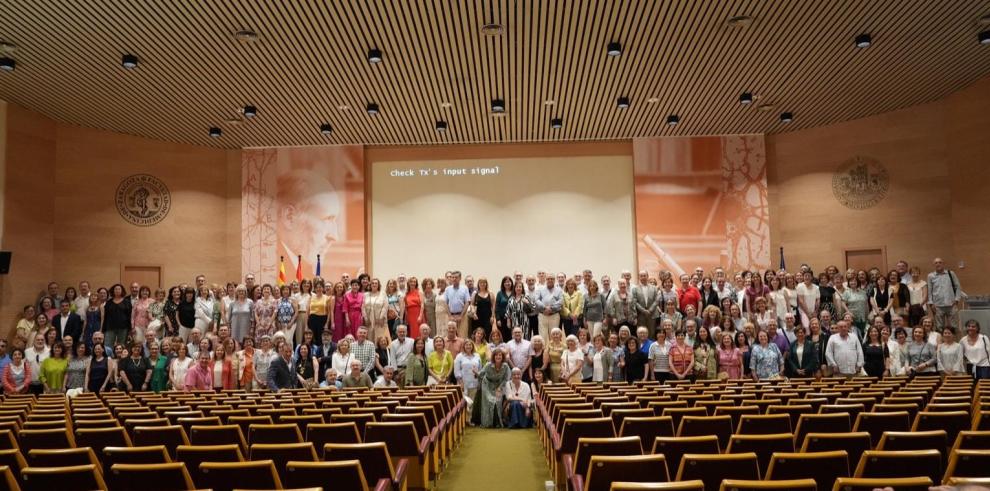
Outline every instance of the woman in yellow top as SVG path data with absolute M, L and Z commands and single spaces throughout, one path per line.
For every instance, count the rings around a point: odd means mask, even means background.
M 574 278 L 566 280 L 565 284 L 561 309 L 561 318 L 564 329 L 564 333 L 569 336 L 577 334 L 578 330 L 582 325 L 581 317 L 583 313 L 584 301 L 583 294 L 577 288 Z
M 321 281 L 314 284 L 314 292 L 310 298 L 308 307 L 309 311 L 307 322 L 310 331 L 314 332 L 314 339 L 321 339 L 323 330 L 330 330 L 329 304 L 330 298 L 325 293 L 325 284 Z M 291 343 L 293 340 L 287 340 Z
M 549 359 L 550 380 L 554 383 L 559 382 L 562 369 L 562 356 L 565 349 L 565 345 L 563 341 L 563 332 L 558 328 L 553 328 L 550 334 L 550 341 L 546 349 Z
M 437 336 L 434 340 L 434 350 L 428 357 L 428 368 L 431 380 L 435 383 L 440 384 L 444 384 L 448 382 L 453 368 L 453 357 L 451 353 L 445 349 L 445 338 L 441 336 Z M 432 385 L 429 381 L 427 385 Z
M 484 366 L 487 362 L 489 358 L 489 346 L 485 339 L 485 334 L 484 329 L 479 327 L 474 330 L 473 335 L 474 352 L 479 355 L 481 362 L 481 366 Z
M 15 329 L 15 335 L 13 341 L 13 346 L 18 348 L 25 349 L 31 333 L 37 329 L 36 320 L 36 311 L 34 306 L 29 305 L 23 308 L 23 317 L 18 320 Z
M 44 393 L 62 393 L 68 364 L 63 343 L 54 343 L 51 348 L 51 355 L 41 363 L 39 379 L 44 385 Z

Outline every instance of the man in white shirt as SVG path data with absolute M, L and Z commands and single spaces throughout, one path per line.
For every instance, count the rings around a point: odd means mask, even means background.
M 726 274 L 722 268 L 715 268 L 715 283 L 712 285 L 717 294 L 720 302 L 727 297 L 731 297 L 734 295 L 735 291 L 734 287 L 727 280 Z
M 424 338 L 424 352 L 427 356 L 434 351 L 434 347 L 433 338 L 431 334 L 431 330 L 430 326 L 424 323 L 420 328 L 420 335 L 423 340 Z
M 582 272 L 582 279 L 577 288 L 581 291 L 583 296 L 588 296 L 588 286 L 593 278 L 591 269 L 584 269 Z
M 792 344 L 795 342 L 796 338 L 795 330 L 796 326 L 796 320 L 794 314 L 791 312 L 787 312 L 784 317 L 785 323 L 784 330 L 784 334 L 787 338 L 789 343 Z
M 202 336 L 202 332 L 199 327 L 195 327 L 190 330 L 189 338 L 189 342 L 187 344 L 187 352 L 190 357 L 195 358 L 198 356 L 200 341 Z
M 832 369 L 833 375 L 850 378 L 858 375 L 864 364 L 864 357 L 861 344 L 855 334 L 849 333 L 849 325 L 845 320 L 837 322 L 838 333 L 829 337 L 826 348 L 826 359 L 828 364 Z
M 75 312 L 84 319 L 85 319 L 87 311 L 90 305 L 90 299 L 91 291 L 89 282 L 84 280 L 79 283 L 78 290 L 78 297 L 74 300 L 75 306 Z
M 443 293 L 444 297 L 448 304 L 449 316 L 450 320 L 456 322 L 459 327 L 459 332 L 464 333 L 468 332 L 468 324 L 469 320 L 466 314 L 472 300 L 472 294 L 468 285 L 460 285 L 461 274 L 458 270 L 451 273 L 451 282 L 447 287 Z
M 399 387 L 394 379 L 396 373 L 395 368 L 390 365 L 383 367 L 383 374 L 373 383 L 374 387 L 389 387 L 387 388 Z
M 907 262 L 903 260 L 899 260 L 896 265 L 896 270 L 899 275 L 901 283 L 905 285 L 909 285 L 913 280 L 913 278 L 910 272 L 909 266 Z
M 40 333 L 36 335 L 32 346 L 28 348 L 24 351 L 25 362 L 29 363 L 31 370 L 31 379 L 29 385 L 29 392 L 36 395 L 42 394 L 44 390 L 44 386 L 40 379 L 40 367 L 43 361 L 50 357 L 50 349 L 45 343 L 44 336 Z
M 538 292 L 536 305 L 538 312 L 538 331 L 541 337 L 545 339 L 549 339 L 549 334 L 552 329 L 560 327 L 560 311 L 562 306 L 563 296 L 562 290 L 556 286 L 554 277 L 548 275 L 546 279 L 546 288 Z
M 531 360 L 532 351 L 530 342 L 523 338 L 521 329 L 517 327 L 513 329 L 513 339 L 505 344 L 509 354 L 508 358 L 509 366 L 519 368 L 524 373 L 524 379 L 528 379 L 528 373 Z

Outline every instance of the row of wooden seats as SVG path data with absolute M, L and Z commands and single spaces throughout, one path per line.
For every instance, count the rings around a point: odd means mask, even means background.
M 928 491 L 934 483 L 927 477 L 915 477 L 913 478 L 838 478 L 834 484 L 824 483 L 820 485 L 813 480 L 807 479 L 780 481 L 747 480 L 729 479 L 723 480 L 719 488 L 720 491 L 763 491 L 784 490 L 807 491 L 871 491 L 888 488 L 898 491 Z M 601 488 L 613 491 L 706 491 L 705 483 L 700 480 L 662 483 L 613 482 L 609 488 Z M 990 487 L 990 478 L 953 478 L 947 484 L 952 486 L 971 485 Z

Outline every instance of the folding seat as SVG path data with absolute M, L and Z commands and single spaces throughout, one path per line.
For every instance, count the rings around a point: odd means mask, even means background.
M 854 424 L 859 413 L 866 411 L 862 404 L 847 404 L 843 405 L 831 404 L 821 405 L 819 410 L 819 414 L 846 413 L 849 415 L 851 424 Z
M 256 424 L 269 425 L 273 423 L 271 416 L 231 416 L 226 420 L 226 425 L 236 425 L 240 427 L 243 435 L 248 439 L 250 431 L 249 430 L 251 425 Z
M 647 409 L 650 409 L 654 411 L 655 415 L 659 416 L 663 415 L 663 411 L 668 408 L 687 408 L 688 406 L 687 401 L 664 400 L 666 401 L 653 401 L 647 403 Z
M 934 412 L 923 411 L 918 413 L 914 421 L 911 431 L 920 431 L 943 430 L 946 432 L 947 442 L 954 442 L 960 431 L 964 431 L 970 429 L 972 422 L 972 418 L 968 411 Z
M 794 444 L 793 435 L 789 433 L 779 433 L 781 434 L 732 435 L 726 453 L 744 453 L 751 452 L 757 455 L 760 469 L 761 475 L 765 475 L 769 466 L 772 455 L 776 452 L 793 453 L 795 449 Z
M 150 426 L 152 427 L 139 426 L 135 427 L 132 432 L 132 441 L 135 446 L 142 446 L 163 445 L 169 450 L 170 456 L 174 458 L 174 449 L 180 445 L 189 445 L 190 443 L 185 431 L 181 426 L 176 425 L 174 426 Z
M 161 413 L 163 417 L 169 420 L 170 424 L 175 425 L 179 424 L 178 420 L 182 418 L 201 418 L 205 415 L 200 411 L 196 410 L 194 411 L 165 411 Z
M 837 451 L 797 453 L 774 453 L 771 458 L 769 467 L 765 475 L 765 480 L 813 479 L 820 484 L 823 491 L 830 489 L 832 484 L 838 477 L 850 477 L 847 451 L 842 450 Z
M 714 415 L 718 416 L 729 415 L 732 419 L 732 427 L 737 428 L 742 415 L 756 415 L 761 414 L 759 406 L 753 406 L 721 406 L 716 408 Z
M 895 491 L 929 491 L 929 488 L 933 485 L 933 481 L 927 477 L 919 476 L 917 477 L 887 478 L 859 478 L 849 477 L 837 479 L 832 488 L 833 491 L 872 491 L 889 488 Z
M 72 425 L 74 430 L 92 428 L 106 428 L 119 427 L 120 425 L 119 421 L 113 418 L 106 418 L 104 419 L 91 419 L 75 420 Z
M 362 439 L 354 422 L 340 423 L 318 424 L 309 425 L 307 429 L 306 441 L 312 442 L 317 449 L 322 449 L 326 443 L 361 443 Z
M 990 477 L 990 450 L 953 450 L 949 458 L 949 462 L 944 475 L 945 480 L 954 477 L 969 477 L 973 478 L 982 477 Z
M 384 422 L 412 422 L 416 431 L 416 435 L 421 439 L 425 434 L 427 443 L 427 449 L 430 455 L 430 475 L 433 479 L 439 474 L 442 463 L 447 461 L 449 457 L 447 447 L 442 442 L 438 442 L 439 432 L 435 430 L 430 431 L 425 415 L 413 413 L 403 414 L 397 414 L 387 413 L 382 416 Z
M 286 479 L 283 483 L 288 489 L 309 488 L 321 488 L 332 482 L 335 489 L 365 491 L 369 490 L 369 485 L 363 472 L 359 461 L 355 460 L 347 461 L 321 462 L 289 462 L 287 468 Z M 391 482 L 385 478 L 376 483 L 375 489 L 383 491 L 391 488 Z
M 944 470 L 948 460 L 947 441 L 945 430 L 933 430 L 931 431 L 891 432 L 884 432 L 876 449 L 889 451 L 896 450 L 924 450 L 931 449 L 938 450 L 940 454 L 941 469 Z
M 64 420 L 31 420 L 29 419 L 22 424 L 21 428 L 24 430 L 36 430 L 59 429 L 63 429 L 67 428 L 66 421 Z
M 677 435 L 680 436 L 694 436 L 715 435 L 719 440 L 720 448 L 726 448 L 732 433 L 732 420 L 730 416 L 726 415 L 724 416 L 684 416 L 681 420 Z
M 210 416 L 218 416 L 223 424 L 231 424 L 229 420 L 232 417 L 251 417 L 250 412 L 246 409 L 223 409 L 219 410 L 214 410 L 210 411 Z
M 625 419 L 632 417 L 653 417 L 654 413 L 648 409 L 636 407 L 637 408 L 621 409 L 614 409 L 609 415 L 613 421 L 614 429 L 615 427 L 617 433 L 619 432 Z
M 145 464 L 168 463 L 172 461 L 166 449 L 163 445 L 154 445 L 156 446 L 133 447 L 105 447 L 99 456 L 102 463 L 103 473 L 105 475 L 109 474 L 112 465 L 116 463 L 137 464 Z
M 924 409 L 924 411 L 933 413 L 938 412 L 954 412 L 958 411 L 969 412 L 972 408 L 971 403 L 968 402 L 964 403 L 933 403 L 928 404 Z
M 17 478 L 9 466 L 0 466 L 0 491 L 20 491 L 20 487 Z
M 633 409 L 637 410 L 641 408 L 638 403 L 627 400 L 629 399 L 622 398 L 622 402 L 612 402 L 604 403 L 599 406 L 604 416 L 609 417 L 613 411 L 624 409 L 629 410 Z
M 620 437 L 616 438 L 580 438 L 574 455 L 568 454 L 563 456 L 562 466 L 566 474 L 568 482 L 572 481 L 573 476 L 586 476 L 592 457 L 597 456 L 624 456 L 643 455 L 642 448 L 639 437 Z
M 867 432 L 848 432 L 846 433 L 808 433 L 799 452 L 823 452 L 828 451 L 843 450 L 848 453 L 848 464 L 850 471 L 854 471 L 863 453 L 872 448 L 870 436 Z
M 275 444 L 266 444 L 260 443 L 252 444 L 250 450 L 250 460 L 254 461 L 263 460 L 270 460 L 274 463 L 280 478 L 286 477 L 286 464 L 290 461 L 303 461 L 314 462 L 319 460 L 318 456 L 312 443 L 307 442 L 305 443 Z
M 876 398 L 868 397 L 848 397 L 846 398 L 840 398 L 836 399 L 835 404 L 840 405 L 863 404 L 863 412 L 871 412 L 873 407 L 877 402 Z
M 979 450 L 990 450 L 990 431 L 960 431 L 955 441 L 952 446 L 952 450 L 962 449 Z
M 868 450 L 863 453 L 852 477 L 883 478 L 903 477 L 907 474 L 929 477 L 934 483 L 942 478 L 941 455 L 937 450 L 880 451 L 876 450 Z
M 782 481 L 738 480 L 740 479 L 725 479 L 721 484 L 720 491 L 753 491 L 776 490 L 801 491 L 817 491 L 817 483 L 811 479 L 805 479 Z
M 0 450 L 15 449 L 19 448 L 14 431 L 8 429 L 0 430 Z
M 646 483 L 624 482 L 613 482 L 608 490 L 613 491 L 674 491 L 704 491 L 704 483 L 699 480 L 690 480 L 692 481 L 672 482 L 654 482 Z
M 974 416 L 971 428 L 969 428 L 973 431 L 990 431 L 990 411 L 983 411 L 981 410 Z
M 100 468 L 100 463 L 91 447 L 78 447 L 67 449 L 34 449 L 29 451 L 27 457 L 28 465 L 32 467 L 47 467 L 72 466 L 93 464 Z
M 880 413 L 871 413 L 863 412 L 858 414 L 853 429 L 854 432 L 864 432 L 870 433 L 871 445 L 876 446 L 885 431 L 911 431 L 911 424 L 908 412 L 900 411 L 902 412 Z
M 811 405 L 802 405 L 794 404 L 792 400 L 792 404 L 788 405 L 772 405 L 767 408 L 767 415 L 786 414 L 790 417 L 790 426 L 792 430 L 796 427 L 800 416 L 804 414 L 814 414 L 815 412 Z
M 205 488 L 200 468 L 200 464 L 204 462 L 243 462 L 244 458 L 239 446 L 236 444 L 229 444 L 225 445 L 183 445 L 176 448 L 176 460 L 185 464 L 187 470 L 196 484 L 201 488 Z
M 150 427 L 158 427 L 169 426 L 169 421 L 165 418 L 137 418 L 139 419 L 130 418 L 124 420 L 123 423 L 124 428 L 133 439 L 134 429 L 139 426 Z
M 7 449 L 5 450 L 0 450 L 0 466 L 6 466 L 10 468 L 15 475 L 20 475 L 20 470 L 28 466 L 27 462 L 18 449 Z
M 178 418 L 175 423 L 183 428 L 187 435 L 190 435 L 192 426 L 217 426 L 221 425 L 221 421 L 219 417 L 215 416 L 208 416 L 206 417 L 200 417 Z
M 579 439 L 585 437 L 611 438 L 616 436 L 611 418 L 601 418 L 576 418 L 564 420 L 558 428 L 552 434 L 550 461 L 551 473 L 555 478 L 556 482 L 563 486 L 566 473 L 561 466 L 563 454 L 573 454 L 576 450 Z
M 704 481 L 706 491 L 718 491 L 723 479 L 760 480 L 760 473 L 758 459 L 755 453 L 738 453 L 734 454 L 685 454 L 681 461 L 676 480 L 685 480 L 698 479 Z
M 795 429 L 795 444 L 798 448 L 803 444 L 805 436 L 809 433 L 845 433 L 851 431 L 851 423 L 847 413 L 834 413 L 830 414 L 804 414 L 799 417 L 797 425 Z
M 669 469 L 679 468 L 683 455 L 690 454 L 719 454 L 720 448 L 718 438 L 714 435 L 704 435 L 706 436 L 683 437 L 657 437 L 652 448 L 652 454 L 664 454 Z
M 248 454 L 248 446 L 241 429 L 241 427 L 235 424 L 211 426 L 195 426 L 191 427 L 189 436 L 192 445 L 217 445 L 236 444 L 240 449 L 242 454 Z
M 638 437 L 644 450 L 652 449 L 653 443 L 656 437 L 661 436 L 670 437 L 674 436 L 674 432 L 672 422 L 672 418 L 668 416 L 652 416 L 648 417 L 629 417 L 624 419 L 622 424 L 619 429 L 619 436 L 623 437 L 632 436 Z
M 232 491 L 236 489 L 282 489 L 282 484 L 273 462 L 268 460 L 260 461 L 234 462 L 203 462 L 200 466 L 203 482 L 200 486 L 215 491 Z
M 385 442 L 395 466 L 399 460 L 406 460 L 408 464 L 408 486 L 417 489 L 430 489 L 430 478 L 429 467 L 431 459 L 428 436 L 419 437 L 412 422 L 384 422 L 380 423 L 368 423 L 365 430 L 365 442 Z
M 773 434 L 790 433 L 792 432 L 790 416 L 787 414 L 765 414 L 761 415 L 742 415 L 735 431 L 736 434 Z
M 51 467 L 28 467 L 21 470 L 20 475 L 20 481 L 21 489 L 28 491 L 50 491 L 54 489 L 61 491 L 77 491 L 108 490 L 107 486 L 98 467 L 92 464 L 87 465 Z
M 707 417 L 707 410 L 704 408 L 699 408 L 690 407 L 686 408 L 665 408 L 660 416 L 671 416 L 673 427 L 679 432 L 681 420 L 684 416 Z
M 76 445 L 67 428 L 63 427 L 60 429 L 22 429 L 18 434 L 18 441 L 20 450 L 24 453 L 26 453 L 33 449 L 57 449 L 72 448 Z
M 128 490 L 138 489 L 152 491 L 195 490 L 196 488 L 185 464 L 180 462 L 173 463 L 149 464 L 116 464 L 112 466 L 110 473 L 106 479 L 110 485 L 111 489 Z
M 248 437 L 248 441 L 251 446 L 257 443 L 303 443 L 302 434 L 298 426 L 294 424 L 251 424 L 249 428 Z
M 670 481 L 664 456 L 658 455 L 605 456 L 596 455 L 591 458 L 586 475 L 574 475 L 570 482 L 572 491 L 593 491 L 607 489 L 611 483 L 617 481 L 651 483 Z
M 349 413 L 331 416 L 330 423 L 340 423 L 353 422 L 357 425 L 359 433 L 363 435 L 365 430 L 365 426 L 369 423 L 377 421 L 377 416 L 373 413 Z
M 280 416 L 278 422 L 281 424 L 296 424 L 299 428 L 302 434 L 305 435 L 308 424 L 321 424 L 326 423 L 321 415 L 289 415 L 287 416 Z
M 409 463 L 407 459 L 399 459 L 394 463 L 384 442 L 375 442 L 371 443 L 351 444 L 326 444 L 324 448 L 324 461 L 344 461 L 357 460 L 361 463 L 361 467 L 366 479 L 370 482 L 378 482 L 382 479 L 386 479 L 392 483 L 392 489 L 398 491 L 405 491 L 407 487 L 407 479 L 406 474 Z

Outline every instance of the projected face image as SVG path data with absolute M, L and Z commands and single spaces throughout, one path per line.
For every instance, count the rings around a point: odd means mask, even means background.
M 325 254 L 331 245 L 338 240 L 339 234 L 337 220 L 341 210 L 340 199 L 336 190 L 329 180 L 312 171 L 296 170 L 278 178 L 277 189 L 280 205 L 278 226 L 280 239 L 288 250 L 308 258 L 313 257 L 317 254 Z

